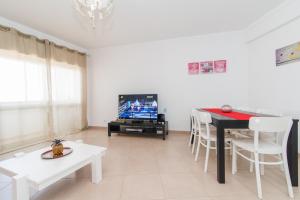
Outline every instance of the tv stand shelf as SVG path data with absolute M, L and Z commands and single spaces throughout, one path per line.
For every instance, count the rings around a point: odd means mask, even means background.
M 137 121 L 131 120 L 117 120 L 109 123 L 108 124 L 108 136 L 111 136 L 111 133 L 118 133 L 131 134 L 147 136 L 151 136 L 160 137 L 164 140 L 168 134 L 168 123 L 167 121 L 163 122 L 149 121 L 145 120 L 145 121 L 141 120 Z

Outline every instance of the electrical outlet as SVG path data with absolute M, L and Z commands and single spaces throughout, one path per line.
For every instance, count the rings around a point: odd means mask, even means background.
M 167 113 L 167 108 L 164 108 L 163 111 L 163 113 Z

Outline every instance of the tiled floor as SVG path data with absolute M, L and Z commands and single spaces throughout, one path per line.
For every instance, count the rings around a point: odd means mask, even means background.
M 106 129 L 92 128 L 88 130 L 71 136 L 68 139 L 83 139 L 86 143 L 104 146 L 108 148 L 107 153 L 103 161 L 103 179 L 101 183 L 97 185 L 91 184 L 89 168 L 85 167 L 77 172 L 75 177 L 68 177 L 40 192 L 35 194 L 31 199 L 38 200 L 242 200 L 248 200 L 257 199 L 256 192 L 256 188 L 255 175 L 248 170 L 249 163 L 241 159 L 238 160 L 238 171 L 237 175 L 231 175 L 231 166 L 229 154 L 227 158 L 226 179 L 226 184 L 218 184 L 216 180 L 216 161 L 215 154 L 212 150 L 210 161 L 208 174 L 203 172 L 204 160 L 204 153 L 202 152 L 199 162 L 195 162 L 187 143 L 189 135 L 186 133 L 171 133 L 165 141 L 155 138 L 150 138 L 123 136 L 115 134 L 108 139 Z M 288 199 L 287 188 L 283 174 L 278 167 L 266 167 L 265 174 L 262 178 L 263 193 L 264 199 L 277 200 L 283 200 Z M 11 200 L 11 188 L 10 179 L 6 177 L 0 176 L 0 200 Z M 295 199 L 300 199 L 300 188 L 294 188 L 295 195 Z

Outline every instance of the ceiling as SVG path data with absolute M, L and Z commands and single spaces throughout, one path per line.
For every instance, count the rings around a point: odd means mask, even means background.
M 286 0 L 114 0 L 115 6 L 112 15 L 102 21 L 98 21 L 95 31 L 87 24 L 85 20 L 74 11 L 72 0 L 0 0 L 0 16 L 15 21 L 85 48 L 93 48 L 116 45 L 143 42 L 171 38 L 237 30 L 245 28 L 270 10 Z

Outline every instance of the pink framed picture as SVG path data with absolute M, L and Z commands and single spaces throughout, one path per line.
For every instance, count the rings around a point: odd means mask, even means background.
M 195 62 L 193 63 L 188 63 L 188 73 L 191 75 L 199 74 L 199 63 Z
M 200 62 L 200 65 L 201 73 L 213 73 L 213 61 L 207 61 L 203 62 Z
M 217 73 L 225 73 L 226 71 L 226 66 L 227 68 L 226 61 L 227 60 L 216 60 L 218 61 L 214 61 L 214 72 Z

